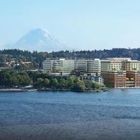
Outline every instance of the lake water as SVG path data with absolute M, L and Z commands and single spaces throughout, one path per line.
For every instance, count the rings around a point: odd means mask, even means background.
M 113 89 L 106 92 L 93 94 L 89 93 L 60 92 L 15 92 L 17 93 L 11 92 L 0 93 L 0 140 L 140 140 L 140 89 L 127 89 L 123 90 L 119 89 Z

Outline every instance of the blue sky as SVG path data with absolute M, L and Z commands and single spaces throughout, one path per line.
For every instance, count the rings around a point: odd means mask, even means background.
M 46 29 L 57 38 L 64 44 L 73 48 L 79 48 L 83 50 L 106 49 L 117 48 L 121 47 L 128 48 L 136 48 L 140 47 L 140 7 L 140 0 L 0 0 L 0 46 L 8 42 L 14 42 L 16 41 L 25 34 L 31 29 L 37 27 L 41 27 Z

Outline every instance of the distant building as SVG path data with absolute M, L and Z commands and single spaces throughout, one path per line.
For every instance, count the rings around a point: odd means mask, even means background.
M 100 75 L 93 75 L 95 76 L 91 76 L 90 79 L 92 81 L 98 82 L 99 84 L 103 85 L 104 84 L 104 80 L 102 76 Z
M 98 82 L 99 83 L 104 83 L 108 86 L 114 88 L 134 87 L 140 87 L 140 61 L 134 60 L 129 59 L 131 58 L 109 58 L 105 60 L 96 59 L 92 60 L 87 60 L 83 59 L 79 60 L 72 60 L 60 59 L 54 60 L 56 59 L 50 60 L 52 59 L 46 59 L 43 63 L 43 72 L 45 73 L 49 73 L 55 75 L 68 75 L 73 71 L 75 71 L 78 77 L 79 75 L 81 79 L 86 79 Z
M 140 61 L 136 60 L 125 60 L 127 61 L 122 61 L 122 68 L 127 71 L 135 70 L 139 71 L 140 69 Z
M 56 60 L 46 59 L 43 63 L 43 72 L 46 73 L 58 73 L 67 74 L 71 73 L 72 70 L 74 70 L 74 60 L 68 60 L 62 59 Z
M 93 60 L 87 60 L 87 72 L 90 73 L 97 73 L 99 76 L 101 72 L 101 63 L 100 59 L 95 59 Z
M 127 71 L 126 76 L 126 87 L 140 87 L 140 71 L 136 71 L 134 70 L 132 71 Z
M 92 82 L 97 82 L 102 85 L 104 84 L 104 80 L 102 76 L 97 74 L 93 74 L 85 73 L 80 75 L 80 79 L 89 80 L 94 81 Z
M 131 58 L 111 58 L 107 60 L 101 60 L 101 75 L 102 75 L 104 79 L 104 83 L 109 86 L 114 88 L 131 87 L 140 87 L 140 61 L 134 60 L 129 59 Z
M 114 88 L 119 88 L 126 87 L 126 71 L 105 71 L 107 72 L 102 72 L 102 74 L 101 74 L 104 80 L 104 82 L 106 85 L 106 86 Z
M 87 70 L 87 60 L 83 60 L 85 59 L 81 60 L 75 60 L 74 59 L 75 65 L 74 69 L 79 71 L 82 72 L 86 72 Z
M 123 70 L 123 68 L 124 62 L 132 60 L 129 58 L 109 58 L 106 60 L 101 60 L 101 71 L 110 71 Z
M 49 59 L 46 59 L 43 63 L 43 72 L 46 73 L 51 73 L 53 70 L 53 60 Z
M 101 71 L 111 71 L 116 70 L 114 71 L 119 70 L 119 71 L 122 70 L 127 70 L 125 71 L 134 70 L 140 70 L 140 61 L 136 60 L 132 60 L 129 58 L 109 58 L 106 60 L 101 60 Z
M 43 72 L 46 73 L 54 73 L 69 74 L 74 70 L 78 72 L 91 73 L 98 73 L 98 76 L 101 72 L 101 64 L 100 59 L 88 60 L 83 60 L 85 59 L 79 60 L 72 60 L 60 59 L 54 60 L 56 59 L 51 60 L 53 59 L 46 59 L 43 63 Z

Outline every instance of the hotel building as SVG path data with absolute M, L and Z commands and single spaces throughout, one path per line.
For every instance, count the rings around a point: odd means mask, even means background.
M 104 81 L 106 85 L 114 88 L 127 87 L 140 87 L 140 73 L 139 75 L 140 67 L 140 61 L 134 60 L 129 59 L 131 58 L 111 58 L 107 60 L 101 60 L 101 74 L 104 79 Z

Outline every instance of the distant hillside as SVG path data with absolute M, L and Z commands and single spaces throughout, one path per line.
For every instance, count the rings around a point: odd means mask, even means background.
M 5 66 L 3 65 L 7 62 L 10 62 L 14 60 L 17 63 L 22 64 L 22 62 L 31 62 L 31 65 L 29 66 L 24 67 L 23 65 L 20 67 L 18 68 L 23 69 L 27 69 L 42 68 L 42 64 L 45 59 L 48 58 L 59 58 L 76 59 L 92 59 L 97 58 L 104 59 L 114 57 L 130 57 L 131 59 L 140 60 L 140 48 L 134 49 L 118 48 L 114 48 L 110 50 L 104 49 L 106 50 L 96 50 L 88 51 L 84 50 L 78 51 L 66 51 L 50 52 L 52 53 L 46 52 L 40 52 L 34 51 L 34 52 L 19 50 L 15 49 L 3 50 L 0 51 L 0 66 Z
M 140 60 L 140 48 L 134 49 L 118 48 L 114 48 L 110 50 L 105 49 L 103 50 L 95 50 L 89 51 L 85 50 L 77 51 L 70 52 L 68 51 L 64 51 L 56 52 L 52 53 L 52 56 L 56 58 L 56 57 L 60 58 L 62 57 L 67 58 L 71 58 L 76 59 L 74 58 L 80 59 L 84 58 L 86 59 L 90 59 L 97 58 L 104 59 L 112 57 L 130 57 L 132 59 Z

